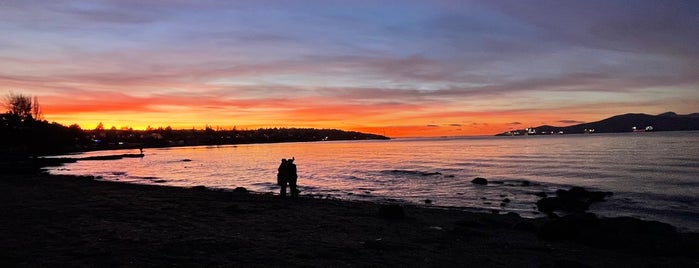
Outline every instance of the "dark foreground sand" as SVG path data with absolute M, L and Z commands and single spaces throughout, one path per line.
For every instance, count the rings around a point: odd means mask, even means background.
M 0 177 L 0 267 L 142 267 L 146 266 L 257 267 L 699 267 L 696 247 L 683 253 L 650 254 L 629 249 L 600 249 L 569 241 L 546 241 L 538 239 L 535 231 L 512 227 L 525 221 L 539 227 L 544 219 L 532 220 L 509 216 L 471 213 L 460 211 L 404 206 L 406 217 L 402 219 L 386 219 L 378 217 L 379 204 L 303 198 L 296 200 L 282 200 L 274 195 L 237 193 L 195 189 L 134 185 L 95 181 L 88 178 L 31 174 L 5 174 Z M 691 248 L 697 245 L 697 234 L 680 234 L 681 241 Z

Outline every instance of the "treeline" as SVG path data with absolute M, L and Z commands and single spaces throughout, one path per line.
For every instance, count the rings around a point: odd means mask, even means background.
M 57 123 L 50 123 L 44 120 L 35 120 L 31 117 L 23 119 L 11 113 L 0 115 L 0 152 L 7 155 L 19 155 L 36 156 L 95 150 L 187 146 L 262 143 L 295 142 L 346 140 L 389 139 L 385 136 L 333 129 L 293 128 L 264 128 L 253 130 L 216 130 L 208 127 L 202 130 L 178 130 L 167 127 L 163 128 L 143 130 L 121 129 L 105 129 L 83 130 L 77 124 L 67 127 Z
M 168 127 L 164 128 L 142 130 L 120 129 L 113 128 L 108 130 L 97 129 L 84 131 L 88 140 L 87 144 L 82 144 L 86 150 L 124 148 L 158 147 L 213 145 L 264 143 L 295 142 L 324 141 L 345 140 L 389 139 L 385 136 L 333 129 L 291 128 L 262 128 L 254 130 L 216 130 L 208 127 L 202 130 L 191 129 L 187 130 L 176 130 Z
M 12 113 L 0 114 L 0 153 L 5 157 L 23 156 L 27 155 L 32 156 L 56 154 L 79 151 L 83 144 L 88 143 L 84 133 L 81 129 L 73 127 L 69 128 L 57 123 L 49 123 L 44 120 L 36 120 L 31 117 L 24 118 Z
M 120 129 L 115 128 L 105 129 L 101 123 L 93 130 L 84 130 L 75 124 L 67 127 L 57 123 L 50 123 L 43 119 L 43 115 L 37 97 L 21 94 L 10 93 L 4 98 L 3 103 L 7 108 L 7 112 L 0 115 L 0 157 L 36 156 L 95 150 L 184 146 L 265 143 L 376 139 L 389 139 L 385 136 L 332 129 L 292 128 L 263 128 L 255 130 L 215 130 L 208 126 L 202 130 L 175 130 L 170 127 L 154 129 L 150 127 L 146 130 Z

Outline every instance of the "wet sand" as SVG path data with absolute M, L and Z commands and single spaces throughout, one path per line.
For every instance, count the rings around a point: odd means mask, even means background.
M 0 267 L 148 267 L 152 266 L 249 267 L 619 267 L 699 267 L 696 247 L 681 253 L 650 254 L 622 248 L 606 249 L 587 246 L 571 241 L 548 241 L 539 239 L 535 231 L 546 219 L 524 219 L 514 216 L 483 214 L 452 210 L 403 205 L 406 218 L 390 219 L 378 217 L 381 204 L 305 198 L 284 201 L 276 195 L 235 193 L 211 190 L 125 184 L 92 180 L 88 177 L 58 176 L 24 172 L 0 175 Z M 698 245 L 697 233 L 680 233 L 680 239 L 690 247 Z

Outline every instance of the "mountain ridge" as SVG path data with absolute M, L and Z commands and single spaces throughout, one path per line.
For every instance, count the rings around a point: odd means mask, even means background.
M 628 113 L 614 116 L 594 122 L 584 123 L 568 126 L 564 126 L 560 127 L 548 125 L 543 125 L 527 129 L 512 130 L 495 135 L 497 136 L 528 135 L 553 134 L 599 133 L 613 133 L 639 131 L 645 131 L 648 126 L 653 131 L 678 131 L 699 130 L 699 113 L 694 113 L 682 115 L 672 112 L 667 112 L 656 115 L 652 115 L 641 113 Z

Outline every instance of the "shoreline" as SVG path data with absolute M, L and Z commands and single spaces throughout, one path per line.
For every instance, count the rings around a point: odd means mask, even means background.
M 277 195 L 209 190 L 198 187 L 190 188 L 97 181 L 86 177 L 40 174 L 37 170 L 22 169 L 0 175 L 0 209 L 4 215 L 0 219 L 0 266 L 62 266 L 220 266 L 367 267 L 436 267 L 453 266 L 490 267 L 562 267 L 575 265 L 579 267 L 652 266 L 695 267 L 698 263 L 699 233 L 672 233 L 655 236 L 636 235 L 619 237 L 634 240 L 618 244 L 591 244 L 585 241 L 547 237 L 540 232 L 554 221 L 542 218 L 536 219 L 521 218 L 513 215 L 497 215 L 452 209 L 399 204 L 400 214 L 381 214 L 387 205 L 372 202 L 306 198 L 302 197 L 297 200 L 281 199 Z

